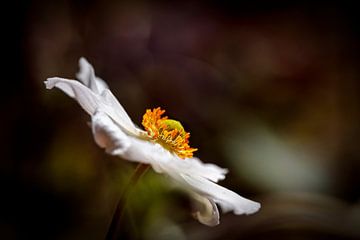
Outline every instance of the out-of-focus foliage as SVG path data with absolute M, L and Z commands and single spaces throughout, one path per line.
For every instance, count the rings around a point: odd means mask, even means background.
M 15 37 L 20 46 L 19 69 L 11 69 L 13 78 L 5 80 L 16 86 L 4 93 L 1 140 L 4 149 L 1 164 L 1 175 L 3 179 L 0 232 L 0 239 L 102 239 L 105 235 L 118 199 L 128 183 L 135 165 L 104 153 L 93 141 L 90 129 L 86 123 L 90 119 L 76 103 L 59 91 L 46 91 L 43 82 L 47 77 L 58 76 L 74 78 L 77 70 L 79 57 L 84 56 L 94 65 L 98 76 L 106 80 L 135 123 L 139 125 L 145 109 L 160 106 L 167 110 L 169 117 L 180 120 L 191 134 L 191 145 L 198 148 L 197 156 L 206 162 L 215 163 L 230 170 L 227 179 L 220 183 L 246 197 L 262 203 L 261 212 L 250 216 L 222 215 L 220 227 L 210 228 L 200 224 L 191 217 L 191 203 L 181 191 L 174 189 L 168 179 L 150 170 L 131 191 L 122 222 L 121 239 L 360 239 L 360 150 L 358 146 L 360 130 L 359 67 L 359 33 L 354 8 L 340 2 L 297 3 L 281 3 L 277 1 L 252 1 L 248 3 L 224 1 L 93 1 L 35 1 L 24 4 L 22 9 L 21 38 Z

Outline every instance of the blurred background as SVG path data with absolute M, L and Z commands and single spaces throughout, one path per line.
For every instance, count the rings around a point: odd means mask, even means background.
M 121 229 L 121 239 L 360 239 L 360 165 L 359 136 L 360 132 L 359 29 L 356 8 L 341 1 L 248 1 L 68 1 L 19 1 L 10 8 L 1 9 L 10 16 L 4 19 L 3 38 L 9 42 L 2 47 L 10 53 L 3 68 L 1 135 L 1 170 L 0 239 L 103 239 L 110 223 L 115 206 L 136 165 L 104 153 L 95 143 L 87 123 L 89 117 L 74 101 L 58 90 L 46 91 L 43 82 L 47 77 L 58 76 L 74 79 L 78 68 L 78 59 L 84 55 L 93 65 L 97 75 L 105 80 L 136 124 L 140 124 L 145 109 L 160 106 L 166 110 L 169 117 L 180 120 L 191 135 L 191 145 L 200 149 L 196 155 L 205 162 L 214 163 L 229 169 L 230 173 L 220 184 L 262 204 L 262 209 L 254 215 L 247 216 L 221 215 L 221 225 L 212 228 L 201 225 L 191 217 L 191 203 L 188 196 L 170 186 L 166 178 L 149 171 L 132 191 Z

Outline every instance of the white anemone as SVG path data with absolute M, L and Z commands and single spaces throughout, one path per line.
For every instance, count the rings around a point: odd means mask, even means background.
M 170 152 L 161 145 L 153 141 L 148 140 L 146 132 L 138 128 L 132 121 L 122 106 L 117 100 L 108 88 L 107 84 L 101 79 L 95 76 L 93 67 L 88 63 L 86 59 L 82 58 L 79 60 L 80 72 L 76 75 L 79 81 L 55 77 L 49 78 L 45 82 L 47 89 L 58 88 L 77 101 L 81 106 L 91 117 L 92 131 L 96 142 L 100 147 L 105 148 L 108 154 L 115 155 L 127 160 L 151 165 L 156 172 L 167 175 L 177 183 L 176 185 L 188 192 L 195 202 L 196 209 L 194 213 L 194 217 L 204 224 L 209 226 L 213 226 L 219 224 L 219 213 L 216 203 L 220 206 L 223 212 L 233 211 L 236 214 L 250 214 L 259 210 L 260 204 L 242 197 L 234 192 L 216 184 L 219 180 L 223 180 L 228 170 L 221 168 L 216 165 L 203 163 L 197 158 L 190 158 L 182 159 L 174 153 Z

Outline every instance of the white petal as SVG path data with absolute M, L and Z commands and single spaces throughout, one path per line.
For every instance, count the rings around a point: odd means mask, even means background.
M 53 87 L 57 87 L 63 91 L 68 95 L 73 98 L 76 99 L 81 106 L 88 114 L 92 115 L 95 111 L 95 110 L 103 105 L 100 96 L 94 93 L 88 88 L 79 82 L 77 81 L 55 77 L 53 78 L 48 78 L 45 82 L 47 89 L 52 89 Z
M 101 79 L 95 76 L 95 72 L 94 69 L 90 63 L 83 57 L 82 56 L 79 60 L 79 65 L 80 69 L 76 76 L 80 81 L 84 83 L 84 85 L 88 87 L 93 91 L 98 94 L 101 94 L 104 90 L 108 88 L 107 84 Z
M 129 136 L 131 142 L 131 146 L 128 150 L 121 155 L 124 158 L 133 161 L 141 162 L 145 162 L 152 165 L 155 171 L 160 173 L 164 173 L 176 179 L 182 179 L 179 177 L 179 173 L 187 173 L 185 174 L 200 176 L 206 179 L 216 182 L 225 178 L 225 174 L 227 173 L 227 169 L 221 168 L 213 164 L 206 164 L 201 162 L 198 158 L 194 158 L 182 159 L 176 155 L 163 148 L 161 145 L 154 142 L 140 139 L 135 137 Z
M 221 168 L 214 164 L 210 164 L 201 162 L 198 158 L 191 158 L 183 159 L 165 149 L 161 145 L 151 142 L 145 141 L 135 138 L 131 138 L 134 146 L 138 151 L 132 157 L 133 158 L 137 157 L 142 159 L 146 158 L 148 162 L 156 165 L 157 169 L 156 171 L 160 173 L 165 173 L 169 175 L 174 178 L 177 178 L 179 173 L 184 173 L 186 174 L 200 176 L 208 180 L 216 182 L 225 178 L 225 174 L 229 171 L 226 169 Z M 127 156 L 122 156 L 125 158 Z
M 194 193 L 192 193 L 193 203 L 196 210 L 193 214 L 193 215 L 197 220 L 203 224 L 210 226 L 214 226 L 219 224 L 219 212 L 217 207 L 214 201 L 210 199 L 204 197 L 198 194 Z
M 93 92 L 102 96 L 110 107 L 114 109 L 114 112 L 120 120 L 119 121 L 124 123 L 127 125 L 135 127 L 129 116 L 121 105 L 109 89 L 106 83 L 101 79 L 95 76 L 95 72 L 93 66 L 83 57 L 79 58 L 79 63 L 80 71 L 76 75 L 77 78 L 93 91 Z M 135 129 L 132 131 L 136 131 Z
M 220 167 L 214 164 L 204 163 L 197 158 L 190 158 L 186 159 L 175 159 L 176 161 L 171 162 L 179 172 L 186 173 L 192 175 L 196 175 L 201 176 L 212 181 L 217 182 L 221 180 L 225 179 L 225 174 L 228 173 L 228 170 Z
M 198 217 L 202 218 L 202 221 L 206 222 L 205 218 L 210 222 L 215 220 L 211 220 L 209 213 L 217 211 L 216 205 L 213 204 L 214 202 L 219 204 L 224 212 L 232 211 L 236 214 L 250 214 L 259 210 L 261 204 L 242 197 L 234 192 L 212 182 L 219 179 L 223 179 L 227 169 L 222 169 L 212 164 L 205 164 L 196 158 L 188 159 L 181 159 L 175 155 L 164 149 L 161 145 L 131 137 L 130 138 L 132 143 L 128 150 L 121 155 L 124 158 L 129 160 L 151 164 L 155 171 L 168 175 L 181 187 L 188 191 L 193 191 L 204 198 L 209 199 L 207 203 L 203 200 L 207 207 L 212 206 L 212 211 L 207 210 L 199 213 Z
M 120 124 L 126 127 L 124 128 L 130 133 L 136 136 L 138 136 L 142 134 L 146 134 L 144 131 L 135 126 L 135 124 L 134 124 L 125 110 L 119 102 L 109 89 L 105 89 L 102 93 L 101 95 L 105 101 L 107 105 L 111 108 L 116 116 L 115 118 L 119 120 L 116 120 L 122 123 Z
M 159 173 L 166 173 L 162 167 L 160 163 L 164 163 L 169 161 L 173 161 L 173 155 L 170 153 L 159 144 L 129 136 L 131 143 L 131 147 L 125 152 L 120 156 L 126 159 L 132 161 L 145 163 L 150 164 L 155 171 Z
M 106 113 L 100 111 L 96 111 L 92 118 L 92 131 L 96 142 L 100 147 L 105 148 L 107 153 L 114 155 L 121 155 L 129 148 L 131 144 L 128 136 L 124 135 L 126 134 L 120 130 L 118 126 L 114 124 L 114 122 L 110 119 Z
M 105 89 L 102 96 L 95 93 L 84 85 L 79 82 L 75 80 L 66 79 L 62 78 L 55 77 L 53 78 L 48 78 L 45 82 L 47 88 L 51 90 L 54 86 L 64 91 L 68 95 L 76 100 L 87 113 L 91 115 L 94 114 L 96 109 L 100 109 L 107 114 L 123 129 L 128 133 L 137 136 L 144 133 L 134 125 L 125 111 L 112 94 L 109 89 Z
M 224 212 L 232 211 L 236 214 L 251 214 L 259 210 L 261 204 L 242 197 L 234 192 L 201 177 L 194 175 L 181 174 L 183 179 L 193 190 L 199 194 L 212 199 L 219 204 Z
M 124 131 L 104 112 L 98 110 L 92 117 L 92 127 L 95 140 L 100 147 L 105 148 L 108 153 L 110 154 L 119 156 L 127 160 L 149 164 L 158 172 L 162 172 L 162 170 L 158 168 L 158 161 L 164 161 L 167 157 L 169 153 L 159 145 L 151 142 L 139 139 L 130 135 L 126 135 Z

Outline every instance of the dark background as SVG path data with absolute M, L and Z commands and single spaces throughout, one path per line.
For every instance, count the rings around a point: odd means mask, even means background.
M 135 166 L 131 163 L 107 155 L 96 146 L 86 122 L 89 118 L 74 101 L 57 90 L 47 91 L 42 82 L 48 77 L 57 76 L 74 78 L 78 67 L 78 60 L 82 55 L 92 63 L 98 76 L 105 79 L 136 124 L 140 124 L 145 109 L 160 106 L 165 109 L 170 117 L 180 120 L 191 135 L 191 145 L 200 148 L 196 155 L 206 162 L 215 163 L 230 170 L 227 179 L 220 183 L 246 197 L 262 203 L 262 209 L 255 215 L 247 216 L 221 215 L 221 225 L 211 228 L 201 225 L 191 217 L 191 206 L 187 196 L 171 188 L 163 177 L 150 171 L 133 190 L 122 228 L 122 239 L 358 239 L 360 235 L 360 182 L 359 123 L 360 117 L 359 98 L 359 28 L 357 22 L 357 8 L 342 1 L 259 1 L 74 1 L 24 1 L 2 6 L 3 73 L 2 82 L 1 105 L 0 232 L 0 239 L 104 239 L 115 205 Z

